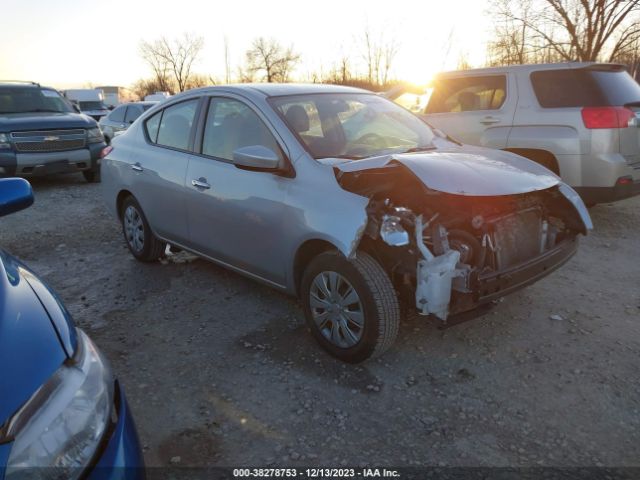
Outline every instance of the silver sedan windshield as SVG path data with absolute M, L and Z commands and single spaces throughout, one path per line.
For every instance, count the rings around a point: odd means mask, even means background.
M 393 103 L 373 94 L 312 94 L 272 98 L 272 104 L 314 158 L 349 158 L 356 159 L 379 155 L 431 149 L 435 148 L 433 144 L 434 133 L 427 125 L 414 115 Z

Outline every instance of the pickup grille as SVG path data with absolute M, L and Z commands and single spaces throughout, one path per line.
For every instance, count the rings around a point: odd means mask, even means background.
M 78 149 L 85 147 L 86 137 L 86 133 L 84 129 L 71 129 L 67 130 L 54 130 L 36 131 L 12 132 L 11 137 L 18 152 L 53 152 Z
M 18 152 L 49 152 L 71 150 L 82 148 L 85 146 L 85 142 L 83 138 L 82 140 L 63 140 L 39 142 L 16 142 L 16 148 Z

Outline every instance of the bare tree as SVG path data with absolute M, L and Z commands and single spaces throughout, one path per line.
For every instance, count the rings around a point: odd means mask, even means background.
M 380 86 L 388 83 L 390 74 L 394 61 L 399 49 L 399 45 L 395 37 L 387 37 L 384 32 L 377 34 L 372 31 L 369 26 L 366 26 L 362 36 L 362 57 L 365 63 L 367 71 L 367 80 L 371 85 Z
M 225 83 L 227 84 L 231 83 L 231 68 L 230 64 L 229 43 L 228 38 L 225 34 L 224 39 L 224 50 L 225 72 Z
M 159 83 L 158 79 L 154 77 L 150 79 L 140 79 L 133 84 L 131 90 L 138 98 L 142 99 L 146 96 L 154 93 L 160 91 L 172 91 L 166 89 L 166 85 Z
M 260 37 L 253 41 L 251 48 L 246 52 L 247 66 L 247 71 L 252 73 L 252 76 L 261 75 L 263 80 L 270 83 L 275 82 L 287 82 L 291 72 L 300 59 L 300 55 L 294 52 L 292 47 L 285 48 L 273 38 L 267 39 Z
M 510 2 L 506 0 L 493 0 L 492 7 L 497 19 L 497 40 L 490 45 L 490 54 L 493 58 L 493 63 L 521 63 L 553 60 L 574 61 L 610 61 L 630 51 L 635 43 L 640 37 L 640 0 L 520 0 L 516 2 Z
M 201 52 L 204 45 L 203 38 L 185 33 L 182 37 L 171 40 L 163 37 L 152 42 L 143 41 L 140 46 L 141 55 L 153 70 L 159 84 L 164 86 L 163 90 L 170 91 L 170 77 L 175 81 L 178 91 L 184 91 L 189 84 L 192 73 L 192 67 Z

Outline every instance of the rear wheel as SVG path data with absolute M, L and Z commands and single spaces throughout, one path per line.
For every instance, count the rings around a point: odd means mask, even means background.
M 390 280 L 383 268 L 367 253 L 359 251 L 353 260 L 349 260 L 337 252 L 331 251 L 320 254 L 311 261 L 303 275 L 300 292 L 306 319 L 311 332 L 323 348 L 334 356 L 346 362 L 355 363 L 380 355 L 390 348 L 397 336 L 400 318 L 400 310 L 396 293 Z
M 164 254 L 166 248 L 166 244 L 157 238 L 152 232 L 139 204 L 134 198 L 130 196 L 123 203 L 121 213 L 121 219 L 125 240 L 130 251 L 136 259 L 146 262 L 151 262 L 161 258 Z

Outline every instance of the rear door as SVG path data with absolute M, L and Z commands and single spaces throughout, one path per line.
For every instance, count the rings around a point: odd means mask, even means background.
M 154 232 L 163 238 L 183 244 L 188 241 L 187 215 L 185 201 L 185 180 L 187 169 L 192 152 L 194 133 L 200 98 L 192 98 L 166 107 L 147 119 L 143 125 L 145 136 L 139 151 L 134 153 L 131 159 L 134 178 L 134 194 L 138 200 Z
M 509 74 L 499 74 L 471 76 L 442 76 L 435 81 L 433 90 L 425 111 L 425 117 L 429 123 L 464 143 L 495 148 L 505 148 L 510 128 L 512 124 L 516 101 L 516 89 L 514 80 Z
M 279 285 L 285 284 L 285 208 L 284 203 L 290 179 L 270 171 L 253 171 L 236 167 L 232 162 L 233 151 L 241 147 L 260 145 L 270 149 L 284 160 L 283 149 L 274 132 L 259 112 L 239 98 L 223 97 L 212 97 L 204 119 L 200 155 L 194 155 L 189 164 L 186 180 L 186 194 L 190 240 L 193 248 L 213 258 Z

